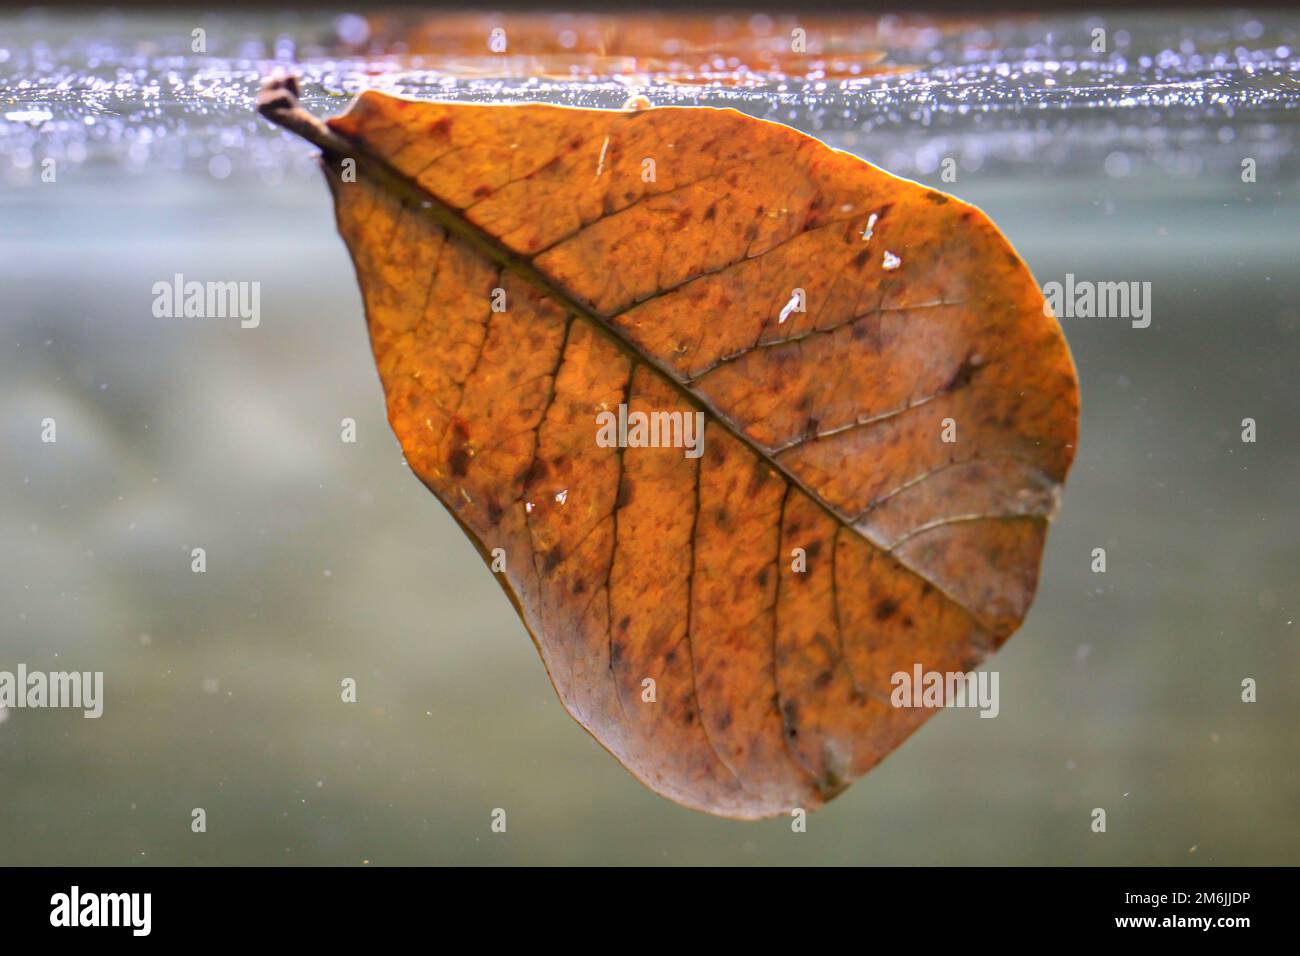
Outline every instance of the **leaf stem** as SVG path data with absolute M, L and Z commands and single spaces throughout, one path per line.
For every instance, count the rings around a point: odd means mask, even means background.
M 334 156 L 350 155 L 355 148 L 335 133 L 321 120 L 304 109 L 299 102 L 300 92 L 297 77 L 291 74 L 278 73 L 264 80 L 257 99 L 258 112 L 269 121 L 290 131 L 319 147 L 327 154 Z

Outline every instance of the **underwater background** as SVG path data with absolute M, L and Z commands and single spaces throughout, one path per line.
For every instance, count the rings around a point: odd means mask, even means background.
M 107 701 L 98 721 L 72 711 L 0 710 L 0 864 L 832 863 L 837 864 L 1300 864 L 1300 645 L 1294 620 L 1300 546 L 1297 336 L 1300 324 L 1300 15 L 1273 10 L 945 18 L 737 13 L 623 34 L 593 15 L 359 14 L 330 10 L 269 14 L 43 12 L 0 10 L 0 668 L 103 670 Z M 312 149 L 254 114 L 257 83 L 278 66 L 302 75 L 306 108 L 329 116 L 367 86 L 429 98 L 616 106 L 636 92 L 656 103 L 729 106 L 795 126 L 885 168 L 980 205 L 1044 282 L 1078 279 L 1152 283 L 1150 327 L 1115 318 L 1061 319 L 1081 377 L 1080 449 L 1047 544 L 1037 600 L 1020 632 L 985 665 L 1000 672 L 1001 714 L 993 721 L 961 709 L 940 714 L 795 834 L 785 818 L 742 824 L 687 811 L 645 789 L 566 715 L 514 610 L 455 522 L 408 471 L 387 424 L 353 273 Z M 175 276 L 261 283 L 261 320 L 155 318 L 152 286 Z M 794 63 L 782 52 L 797 25 L 806 24 L 812 53 Z M 483 40 L 498 21 L 517 42 L 499 56 Z M 340 703 L 342 678 L 358 680 L 358 704 Z M 191 573 L 191 548 L 207 549 L 207 573 Z M 357 443 L 340 442 L 340 420 L 357 420 Z M 490 832 L 495 807 L 508 810 L 508 833 Z M 190 832 L 194 807 L 207 810 L 207 833 Z M 41 442 L 42 419 L 57 420 L 58 442 Z M 1090 830 L 1094 807 L 1107 809 L 1107 833 Z M 1246 677 L 1258 681 L 1258 702 L 1241 702 Z M 1090 570 L 1096 547 L 1107 549 L 1107 573 Z M 1257 442 L 1241 441 L 1243 418 L 1257 421 Z

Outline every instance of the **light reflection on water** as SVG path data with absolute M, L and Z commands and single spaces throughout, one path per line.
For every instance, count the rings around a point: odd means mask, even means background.
M 322 114 L 338 112 L 354 92 L 370 87 L 419 97 L 495 102 L 542 101 L 589 106 L 618 106 L 635 91 L 658 105 L 724 105 L 799 127 L 906 176 L 932 173 L 943 155 L 959 155 L 963 170 L 1020 175 L 1066 175 L 1120 152 L 1111 168 L 1184 177 L 1236 167 L 1244 148 L 1269 174 L 1296 177 L 1295 141 L 1300 104 L 1300 20 L 1275 13 L 1010 20 L 985 25 L 873 18 L 843 32 L 834 51 L 777 74 L 759 71 L 743 58 L 682 54 L 669 38 L 661 44 L 675 55 L 663 60 L 594 56 L 581 30 L 566 30 L 563 16 L 554 23 L 564 55 L 489 54 L 484 43 L 451 53 L 409 53 L 407 40 L 422 35 L 409 23 L 332 13 L 282 15 L 271 21 L 238 16 L 149 17 L 136 15 L 66 17 L 35 13 L 0 17 L 0 150 L 0 182 L 37 182 L 40 159 L 103 164 L 123 172 L 157 169 L 207 171 L 218 178 L 252 173 L 276 183 L 286 163 L 303 148 L 254 117 L 254 97 L 261 78 L 278 68 L 301 73 L 306 107 Z M 786 42 L 784 27 L 759 14 L 739 31 L 767 49 Z M 192 53 L 194 24 L 202 24 L 206 53 Z M 1094 29 L 1105 29 L 1107 53 L 1092 53 Z

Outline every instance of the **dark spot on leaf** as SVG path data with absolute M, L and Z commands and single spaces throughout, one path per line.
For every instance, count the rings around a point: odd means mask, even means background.
M 783 719 L 786 726 L 787 734 L 792 737 L 797 736 L 797 731 L 796 726 L 799 720 L 799 713 L 797 701 L 788 699 L 783 702 L 782 713 Z
M 948 203 L 948 198 L 939 193 L 932 191 L 926 193 L 926 198 L 933 203 L 940 205 Z
M 463 477 L 467 472 L 469 457 L 466 451 L 463 447 L 456 447 L 451 453 L 449 457 L 449 465 L 451 473 L 454 477 Z
M 542 569 L 544 573 L 550 573 L 562 562 L 563 558 L 560 547 L 556 546 L 547 551 L 543 559 Z
M 876 620 L 881 621 L 887 620 L 894 615 L 898 608 L 898 602 L 892 599 L 885 599 L 878 603 L 875 613 Z
M 969 384 L 975 372 L 979 369 L 980 365 L 971 361 L 968 355 L 961 363 L 943 390 L 949 392 L 959 389 Z

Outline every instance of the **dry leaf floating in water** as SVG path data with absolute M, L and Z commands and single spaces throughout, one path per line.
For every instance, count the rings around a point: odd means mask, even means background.
M 687 807 L 748 819 L 822 805 L 901 743 L 933 710 L 890 706 L 891 676 L 899 671 L 971 671 L 1018 627 L 1033 597 L 1047 525 L 1073 457 L 1078 417 L 1077 381 L 1066 343 L 1027 267 L 984 213 L 952 197 L 895 177 L 793 129 L 728 110 L 696 107 L 616 110 L 423 102 L 364 92 L 343 115 L 322 123 L 300 108 L 293 79 L 273 80 L 263 90 L 262 113 L 321 147 L 341 231 L 355 264 L 390 420 L 412 469 L 447 507 L 498 573 L 570 714 L 645 784 Z

